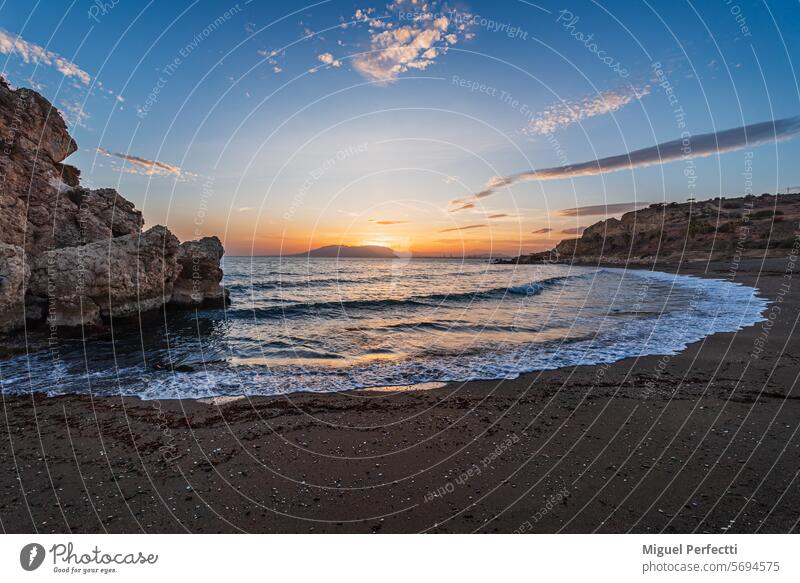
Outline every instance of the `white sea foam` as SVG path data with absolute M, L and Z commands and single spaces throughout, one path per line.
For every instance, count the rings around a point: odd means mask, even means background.
M 611 363 L 627 357 L 674 354 L 713 333 L 736 331 L 761 321 L 767 304 L 754 288 L 726 281 L 639 270 L 606 269 L 598 271 L 564 267 L 492 271 L 490 282 L 483 282 L 486 264 L 476 264 L 450 300 L 447 293 L 455 279 L 440 263 L 418 271 L 409 289 L 418 289 L 423 274 L 437 301 L 410 304 L 387 296 L 384 288 L 366 295 L 342 314 L 299 316 L 270 324 L 250 318 L 232 322 L 211 319 L 199 339 L 173 333 L 166 348 L 147 348 L 146 361 L 169 359 L 168 365 L 156 369 L 141 367 L 142 353 L 122 354 L 118 346 L 106 361 L 100 361 L 98 346 L 92 349 L 93 370 L 84 370 L 83 347 L 71 355 L 65 349 L 54 366 L 50 351 L 0 362 L 3 392 L 45 391 L 50 394 L 79 393 L 136 395 L 146 399 L 182 398 L 209 399 L 249 396 L 284 394 L 299 391 L 324 392 L 459 381 L 515 378 L 523 373 L 566 366 Z M 498 289 L 503 277 L 530 282 L 508 284 L 508 294 L 486 294 L 486 289 Z M 311 298 L 332 304 L 330 295 L 318 293 Z M 331 354 L 338 358 L 307 358 L 308 354 Z M 193 331 L 198 324 L 190 321 L 185 330 Z M 468 300 L 471 284 L 477 299 Z

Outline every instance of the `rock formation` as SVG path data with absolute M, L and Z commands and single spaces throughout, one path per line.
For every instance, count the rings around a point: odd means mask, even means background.
M 111 318 L 133 316 L 168 305 L 185 306 L 224 305 L 229 299 L 221 284 L 220 261 L 224 251 L 217 237 L 181 244 L 164 226 L 156 226 L 144 232 L 142 214 L 113 189 L 90 190 L 80 186 L 80 170 L 62 162 L 77 149 L 59 112 L 40 94 L 24 88 L 13 90 L 0 76 L 0 334 L 24 327 L 26 318 L 31 324 L 47 320 L 51 326 L 99 326 Z
M 228 300 L 226 293 L 221 284 L 223 273 L 220 268 L 220 264 L 224 251 L 222 244 L 217 237 L 209 237 L 196 241 L 189 241 L 181 244 L 178 254 L 177 260 L 181 268 L 178 277 L 175 281 L 171 301 L 174 305 L 190 307 L 219 307 L 226 304 Z
M 24 251 L 21 247 L 0 243 L 0 333 L 4 333 L 20 327 L 24 326 L 25 314 L 24 304 L 26 287 L 30 276 L 30 270 L 24 261 Z
M 595 223 L 584 230 L 580 238 L 563 240 L 553 250 L 525 255 L 500 263 L 539 263 L 544 262 L 632 264 L 648 264 L 670 262 L 721 260 L 735 257 L 785 255 L 786 250 L 796 244 L 796 226 L 800 220 L 800 194 L 775 195 L 764 194 L 760 196 L 749 195 L 737 198 L 720 198 L 682 203 L 658 204 L 622 215 L 621 219 L 611 218 Z
M 179 241 L 165 227 L 156 226 L 141 234 L 127 235 L 82 246 L 63 248 L 44 253 L 35 260 L 28 287 L 29 303 L 44 302 L 40 307 L 49 311 L 49 317 L 62 326 L 99 325 L 104 318 L 137 316 L 141 313 L 160 307 L 171 300 L 174 282 L 180 270 L 177 260 Z

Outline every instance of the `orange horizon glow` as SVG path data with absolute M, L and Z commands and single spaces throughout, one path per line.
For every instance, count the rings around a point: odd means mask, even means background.
M 399 253 L 419 256 L 508 255 L 513 256 L 552 249 L 561 240 L 575 238 L 576 219 L 555 214 L 535 212 L 526 217 L 517 212 L 509 211 L 505 213 L 476 213 L 457 217 L 445 212 L 441 214 L 419 212 L 419 217 L 386 213 L 378 218 L 373 215 L 354 216 L 331 213 L 312 221 L 306 216 L 289 220 L 270 220 L 253 213 L 243 213 L 224 218 L 210 217 L 200 226 L 186 219 L 171 222 L 170 227 L 182 241 L 215 235 L 221 239 L 228 255 L 249 256 L 281 256 L 305 253 L 311 249 L 334 245 L 361 246 L 373 245 L 389 248 Z
M 281 256 L 304 253 L 312 249 L 329 246 L 379 246 L 389 248 L 400 254 L 410 254 L 414 256 L 452 256 L 493 254 L 514 255 L 543 251 L 553 248 L 561 239 L 542 239 L 519 241 L 504 240 L 500 242 L 485 239 L 441 241 L 418 241 L 409 239 L 405 242 L 395 238 L 357 237 L 350 238 L 338 237 L 287 237 L 277 241 L 271 237 L 259 239 L 255 241 L 251 238 L 234 238 L 229 235 L 223 242 L 227 255 Z M 178 236 L 184 241 L 190 237 Z
M 215 235 L 221 239 L 228 255 L 276 256 L 297 254 L 321 247 L 334 245 L 361 246 L 373 245 L 389 248 L 401 254 L 436 256 L 454 256 L 488 254 L 515 255 L 543 251 L 553 248 L 561 240 L 574 238 L 576 235 L 560 234 L 560 230 L 538 236 L 529 229 L 521 234 L 518 227 L 511 229 L 480 229 L 480 233 L 469 231 L 456 232 L 452 234 L 439 232 L 421 233 L 417 230 L 401 232 L 381 233 L 372 229 L 362 232 L 352 231 L 340 234 L 331 229 L 305 233 L 287 232 L 248 233 L 225 228 L 221 225 L 215 230 L 211 227 L 201 230 L 185 225 L 172 225 L 171 230 L 183 241 Z

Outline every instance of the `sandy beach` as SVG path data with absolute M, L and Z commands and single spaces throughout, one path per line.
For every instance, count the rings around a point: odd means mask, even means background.
M 292 394 L 282 397 L 216 401 L 143 401 L 131 398 L 49 397 L 42 395 L 3 398 L 0 458 L 0 528 L 8 533 L 167 532 L 419 532 L 450 533 L 797 532 L 800 519 L 800 435 L 800 390 L 796 389 L 800 349 L 796 337 L 798 302 L 792 259 L 748 259 L 739 262 L 681 265 L 679 273 L 727 279 L 756 287 L 769 300 L 768 321 L 733 334 L 716 334 L 673 356 L 626 359 L 607 366 L 581 366 L 524 375 L 514 380 L 446 384 L 417 391 L 360 391 L 337 394 Z

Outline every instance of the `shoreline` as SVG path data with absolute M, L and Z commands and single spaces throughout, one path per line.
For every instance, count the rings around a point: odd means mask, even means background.
M 518 371 L 515 377 L 487 377 L 446 379 L 434 378 L 405 384 L 360 386 L 329 391 L 316 389 L 304 389 L 272 394 L 243 393 L 223 394 L 211 394 L 181 397 L 127 394 L 126 397 L 136 398 L 145 402 L 152 401 L 194 401 L 205 404 L 218 405 L 249 398 L 280 398 L 290 395 L 310 395 L 364 391 L 369 392 L 409 392 L 419 390 L 429 390 L 442 387 L 448 384 L 459 384 L 475 382 L 496 382 L 516 380 L 520 376 L 573 367 L 574 363 L 558 366 L 547 366 Z M 229 363 L 248 365 L 252 364 L 274 366 L 296 362 L 301 365 L 310 362 L 310 359 L 277 358 L 248 358 L 232 357 Z M 639 264 L 629 268 L 636 271 L 645 271 L 656 274 L 673 275 L 698 279 L 697 273 L 687 274 L 678 273 L 681 266 L 676 264 L 647 266 Z M 598 273 L 605 270 L 624 271 L 618 264 L 608 263 L 596 264 L 575 262 L 574 266 L 594 269 Z M 17 353 L 0 354 L 0 361 L 21 354 L 47 350 L 41 346 L 31 350 L 31 345 L 14 344 Z M 350 361 L 321 359 L 312 361 L 334 368 L 339 367 L 348 367 L 362 359 L 360 357 Z M 673 356 L 695 342 L 687 339 L 681 348 L 675 348 L 670 352 L 655 352 L 638 356 Z M 606 366 L 635 356 L 626 356 L 610 362 L 588 362 L 579 366 Z M 36 390 L 48 397 L 69 396 L 79 396 L 86 393 L 49 393 L 37 388 Z M 730 283 L 727 278 L 722 278 L 716 274 L 712 277 L 704 277 L 701 273 L 698 278 Z M 104 331 L 96 337 L 90 335 L 85 341 L 104 338 L 114 331 Z M 762 312 L 766 309 L 768 300 L 760 296 L 756 288 L 752 288 L 754 292 L 753 296 L 765 303 Z M 116 398 L 119 394 L 95 393 L 95 397 Z M 184 370 L 176 366 L 173 372 L 199 372 L 194 367 Z M 147 312 L 146 317 L 155 321 L 157 317 L 156 313 Z M 73 330 L 66 338 L 77 337 L 79 330 Z M 739 331 L 745 327 L 755 324 L 739 324 Z M 185 383 L 191 383 L 191 379 L 186 378 Z M 556 264 L 567 267 L 571 264 Z M 169 367 L 162 367 L 157 370 L 164 370 Z M 720 333 L 714 332 L 708 335 Z
M 607 365 L 588 365 L 528 373 L 511 380 L 452 383 L 422 391 L 379 392 L 362 389 L 340 393 L 294 393 L 272 397 L 246 397 L 218 407 L 188 400 L 144 401 L 136 398 L 33 395 L 3 398 L 4 428 L 14 448 L 2 457 L 0 519 L 6 532 L 483 532 L 782 532 L 798 528 L 800 483 L 796 473 L 800 400 L 795 371 L 799 357 L 792 344 L 799 302 L 787 293 L 764 339 L 762 325 L 706 337 L 674 355 L 627 358 Z M 756 287 L 775 307 L 787 260 L 743 260 L 734 280 Z M 662 271 L 719 278 L 731 267 L 730 262 L 655 266 Z

